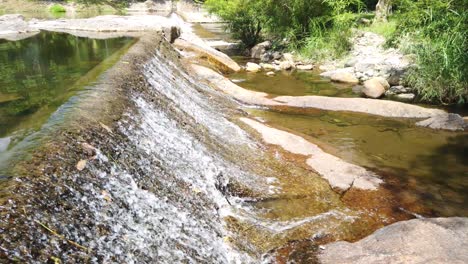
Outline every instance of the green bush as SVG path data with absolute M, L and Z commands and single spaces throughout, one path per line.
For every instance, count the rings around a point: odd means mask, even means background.
M 53 4 L 55 5 L 52 5 L 49 9 L 50 12 L 55 13 L 65 13 L 66 11 L 66 10 L 62 5 L 58 4 Z

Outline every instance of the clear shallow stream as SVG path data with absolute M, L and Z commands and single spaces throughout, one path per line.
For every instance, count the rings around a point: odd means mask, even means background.
M 33 37 L 18 41 L 12 41 L 0 40 L 0 168 L 7 164 L 2 164 L 4 156 L 13 148 L 24 139 L 40 129 L 46 122 L 53 122 L 61 117 L 56 115 L 49 121 L 50 116 L 80 90 L 94 81 L 119 58 L 118 53 L 133 42 L 131 38 L 123 38 L 100 40 L 77 37 L 62 33 L 41 32 Z
M 468 133 L 439 131 L 414 126 L 414 121 L 392 119 L 360 114 L 314 110 L 303 113 L 294 110 L 282 112 L 255 110 L 247 110 L 251 115 L 260 118 L 270 124 L 281 127 L 300 134 L 308 136 L 318 144 L 323 146 L 329 152 L 353 163 L 370 168 L 382 176 L 384 180 L 392 184 L 396 195 L 405 203 L 418 202 L 431 210 L 435 216 L 468 216 L 468 194 L 466 190 L 468 186 Z

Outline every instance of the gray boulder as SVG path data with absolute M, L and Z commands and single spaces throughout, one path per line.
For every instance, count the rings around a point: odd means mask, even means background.
M 407 221 L 399 222 L 383 228 L 377 231 L 371 235 L 355 243 L 343 242 L 337 242 L 324 246 L 318 256 L 321 263 L 327 264 L 329 263 L 338 264 L 342 263 L 353 264 L 383 264 L 392 263 L 403 264 L 422 263 L 426 264 L 435 263 L 446 263 L 457 264 L 468 263 L 468 218 L 456 218 L 415 219 Z
M 260 60 L 263 62 L 268 62 L 274 59 L 273 53 L 269 51 L 266 52 L 261 55 L 260 56 Z
M 251 58 L 257 59 L 261 59 L 261 57 L 266 51 L 270 49 L 272 45 L 270 41 L 265 41 L 263 42 L 258 44 L 254 46 L 251 50 Z
M 424 127 L 428 127 L 434 129 L 441 129 L 453 131 L 464 131 L 467 126 L 467 125 L 464 120 L 460 115 L 456 114 L 448 113 L 450 114 L 446 114 L 436 115 L 428 119 L 416 123 L 416 125 Z

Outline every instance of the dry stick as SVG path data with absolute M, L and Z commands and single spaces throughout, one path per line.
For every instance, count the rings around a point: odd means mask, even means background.
M 85 251 L 88 251 L 88 248 L 81 245 L 64 237 L 64 236 L 59 234 L 55 231 L 51 229 L 44 224 L 36 220 L 34 220 L 35 222 L 51 233 L 56 236 L 66 241 L 76 247 Z

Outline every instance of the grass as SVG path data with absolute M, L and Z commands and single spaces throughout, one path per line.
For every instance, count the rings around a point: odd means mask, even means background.
M 414 39 L 408 44 L 405 45 L 408 53 L 412 53 L 416 55 L 416 61 L 417 67 L 411 69 L 404 81 L 408 85 L 417 90 L 422 100 L 427 102 L 448 104 L 453 103 L 464 103 L 468 102 L 468 82 L 467 77 L 468 57 L 463 50 L 464 40 L 465 36 L 458 36 L 452 32 L 447 32 L 439 35 L 437 39 L 425 37 Z

